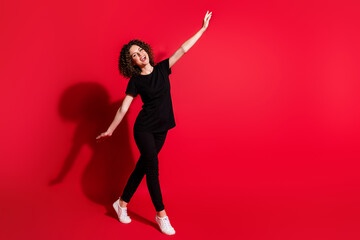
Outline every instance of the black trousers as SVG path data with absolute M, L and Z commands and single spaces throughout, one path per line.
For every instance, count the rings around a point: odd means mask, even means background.
M 164 210 L 161 191 L 159 181 L 158 152 L 159 153 L 166 139 L 167 131 L 159 133 L 143 132 L 134 131 L 134 136 L 136 144 L 141 154 L 139 159 L 136 165 L 134 170 L 130 176 L 122 194 L 121 199 L 128 203 L 138 187 L 145 174 L 146 176 L 146 180 L 148 189 L 154 206 L 156 211 L 160 211 Z

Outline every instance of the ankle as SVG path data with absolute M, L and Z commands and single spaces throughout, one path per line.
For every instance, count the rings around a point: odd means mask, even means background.
M 163 218 L 167 216 L 166 212 L 164 211 L 166 210 L 162 210 L 162 211 L 157 212 L 157 216 L 160 218 Z
M 119 200 L 119 204 L 121 208 L 126 208 L 128 203 L 124 201 L 120 198 Z

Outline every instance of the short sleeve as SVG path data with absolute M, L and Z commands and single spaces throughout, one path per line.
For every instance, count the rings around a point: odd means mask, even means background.
M 169 75 L 171 74 L 171 68 L 169 66 L 169 58 L 168 58 L 164 60 L 158 63 L 158 64 L 163 71 Z
M 134 96 L 135 97 L 136 97 L 138 93 L 136 87 L 134 78 L 133 77 L 131 78 L 130 79 L 128 83 L 127 88 L 125 92 L 126 94 L 130 94 Z

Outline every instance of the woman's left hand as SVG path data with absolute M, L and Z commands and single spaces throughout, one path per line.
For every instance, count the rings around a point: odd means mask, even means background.
M 205 30 L 206 30 L 209 24 L 210 18 L 211 20 L 212 12 L 207 11 L 207 12 L 203 21 L 203 24 L 202 29 Z

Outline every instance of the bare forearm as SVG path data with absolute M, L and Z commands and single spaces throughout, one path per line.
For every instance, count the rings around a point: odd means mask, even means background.
M 181 46 L 169 59 L 169 66 L 170 68 L 187 52 L 199 39 L 206 30 L 207 29 L 212 12 L 207 11 L 207 12 L 203 21 L 203 25 L 199 31 L 193 36 L 181 45 Z
M 205 31 L 205 29 L 201 28 L 197 33 L 185 42 L 182 44 L 181 48 L 182 48 L 184 52 L 186 52 L 195 44 Z
M 124 117 L 126 113 L 126 111 L 124 111 L 123 112 L 122 107 L 120 107 L 117 112 L 114 118 L 107 131 L 111 133 L 112 134 L 120 123 Z

